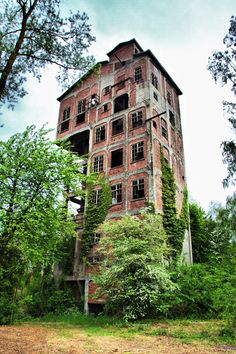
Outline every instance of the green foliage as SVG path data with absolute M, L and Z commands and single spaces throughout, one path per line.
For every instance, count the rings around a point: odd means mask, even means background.
M 233 255 L 236 239 L 236 210 L 235 212 L 236 204 L 236 198 L 234 194 L 232 197 L 228 197 L 225 208 L 218 204 L 212 204 L 208 214 L 198 205 L 194 203 L 190 205 L 190 213 L 193 256 L 193 261 L 200 263 L 215 263 L 227 258 L 230 259 Z
M 56 65 L 60 69 L 57 79 L 68 87 L 75 81 L 75 75 L 82 74 L 88 71 L 94 63 L 93 57 L 85 55 L 88 48 L 95 39 L 90 33 L 91 29 L 88 23 L 88 16 L 84 13 L 72 13 L 66 18 L 61 17 L 60 10 L 60 0 L 32 0 L 18 1 L 10 0 L 6 2 L 2 0 L 0 2 L 0 51 L 1 55 L 0 72 L 0 102 L 9 104 L 12 108 L 19 97 L 23 97 L 27 93 L 23 86 L 27 78 L 28 73 L 33 74 L 36 78 L 41 79 L 40 69 L 47 67 L 52 64 Z
M 19 296 L 19 306 L 21 310 L 21 316 L 26 316 L 39 317 L 44 316 L 49 313 L 59 314 L 63 314 L 69 310 L 77 310 L 77 305 L 71 289 L 65 287 L 63 279 L 57 283 L 53 278 L 49 268 L 44 274 L 42 274 L 35 272 L 29 277 L 28 283 L 25 284 L 23 292 Z
M 182 265 L 177 268 L 175 276 L 173 280 L 178 284 L 179 289 L 176 293 L 176 302 L 173 306 L 170 312 L 172 316 L 186 316 L 198 318 L 221 318 L 231 320 L 235 319 L 236 308 L 236 304 L 235 300 L 236 296 L 236 277 L 233 271 L 236 264 L 234 259 L 231 259 L 231 262 L 224 262 L 216 265 L 202 264 L 194 264 L 191 266 Z
M 199 205 L 195 203 L 191 203 L 189 206 L 190 216 L 190 224 L 192 243 L 193 257 L 193 261 L 197 263 L 204 263 L 208 262 L 211 255 L 210 229 L 212 229 L 212 222 L 207 214 Z
M 78 157 L 63 149 L 63 145 L 59 148 L 47 138 L 48 131 L 43 128 L 37 131 L 33 125 L 27 128 L 23 133 L 14 135 L 7 142 L 0 142 L 0 198 L 1 202 L 0 209 L 0 293 L 7 295 L 14 305 L 16 292 L 21 286 L 22 275 L 33 269 L 44 269 L 59 261 L 63 256 L 62 244 L 67 236 L 75 235 L 75 224 L 67 214 L 64 202 L 63 192 L 66 186 L 70 186 L 71 190 L 78 194 L 80 190 L 80 181 L 85 176 L 78 174 Z
M 162 190 L 163 212 L 163 225 L 166 232 L 168 236 L 168 241 L 172 249 L 172 255 L 175 257 L 181 254 L 184 237 L 185 230 L 188 229 L 189 222 L 188 203 L 188 196 L 187 189 L 184 190 L 184 195 L 182 208 L 180 218 L 178 218 L 176 204 L 176 189 L 173 171 L 172 170 L 167 163 L 164 158 L 162 148 L 161 150 L 161 156 L 162 178 Z
M 224 39 L 223 42 L 226 47 L 226 49 L 222 51 L 214 51 L 212 55 L 209 59 L 208 69 L 212 74 L 213 79 L 217 82 L 219 82 L 223 85 L 229 84 L 234 95 L 236 95 L 236 68 L 235 64 L 236 60 L 235 44 L 236 40 L 236 17 L 232 16 L 230 20 L 230 26 L 229 30 Z M 222 143 L 223 151 L 223 160 L 227 165 L 228 169 L 228 173 L 227 177 L 223 181 L 224 186 L 228 186 L 236 183 L 236 143 L 235 139 L 229 141 L 225 141 Z M 235 116 L 236 110 L 236 103 L 224 101 L 223 103 L 224 111 L 227 113 L 229 122 L 232 126 L 234 132 L 236 132 L 236 120 Z
M 100 228 L 105 234 L 101 242 L 101 252 L 104 257 L 100 273 L 96 279 L 96 282 L 100 288 L 98 296 L 104 295 L 109 298 L 106 305 L 108 312 L 121 316 L 128 320 L 135 320 L 139 318 L 147 317 L 165 313 L 167 309 L 165 298 L 175 290 L 175 287 L 171 280 L 167 267 L 168 248 L 166 244 L 166 235 L 163 229 L 160 215 L 150 214 L 144 214 L 141 218 L 125 216 L 120 220 L 107 222 Z
M 83 233 L 81 242 L 82 256 L 86 256 L 90 249 L 92 242 L 93 238 L 93 234 L 101 223 L 104 221 L 107 215 L 109 208 L 111 204 L 111 189 L 105 178 L 101 177 L 99 180 L 99 186 L 102 188 L 101 203 L 99 206 L 94 203 L 94 183 L 87 183 L 87 203 L 85 221 Z

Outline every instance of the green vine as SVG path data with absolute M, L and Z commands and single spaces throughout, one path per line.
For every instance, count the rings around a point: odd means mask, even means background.
M 111 205 L 111 190 L 110 185 L 106 181 L 104 177 L 99 181 L 99 185 L 102 189 L 101 200 L 101 205 L 96 205 L 93 200 L 94 194 L 94 183 L 87 183 L 87 204 L 85 216 L 85 220 L 84 229 L 82 234 L 81 247 L 81 253 L 82 257 L 87 256 L 91 247 L 93 238 L 93 234 L 96 230 L 99 225 L 105 220 L 106 216 Z
M 163 212 L 163 225 L 166 232 L 168 236 L 169 242 L 172 249 L 172 253 L 174 257 L 178 256 L 181 254 L 185 231 L 188 227 L 189 223 L 188 200 L 188 196 L 187 189 L 184 190 L 184 195 L 181 213 L 179 219 L 178 216 L 176 204 L 176 187 L 175 183 L 174 174 L 172 170 L 169 166 L 164 157 L 163 152 L 161 147 L 161 156 L 162 178 L 162 190 Z

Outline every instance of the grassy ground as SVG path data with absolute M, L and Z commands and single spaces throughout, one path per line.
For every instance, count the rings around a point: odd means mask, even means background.
M 30 321 L 24 321 L 24 323 L 43 326 L 49 328 L 56 328 L 62 335 L 66 335 L 70 333 L 71 329 L 75 328 L 79 328 L 89 336 L 111 336 L 119 338 L 132 338 L 136 335 L 153 336 L 162 336 L 177 339 L 183 343 L 199 342 L 204 342 L 205 344 L 216 345 L 235 346 L 236 350 L 236 339 L 233 332 L 229 330 L 224 321 L 214 320 L 200 321 L 202 320 L 149 320 L 132 323 L 127 323 L 121 320 L 114 318 L 99 316 L 95 317 L 72 313 L 59 316 L 52 315 L 44 317 L 43 319 L 30 319 Z

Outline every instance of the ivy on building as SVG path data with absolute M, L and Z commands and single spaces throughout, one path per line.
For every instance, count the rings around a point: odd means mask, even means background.
M 99 206 L 94 203 L 94 183 L 87 183 L 87 195 L 86 199 L 87 203 L 85 217 L 84 229 L 82 234 L 81 245 L 81 256 L 83 257 L 87 256 L 92 245 L 93 239 L 93 235 L 96 230 L 101 223 L 105 220 L 106 216 L 111 205 L 111 187 L 103 176 L 99 181 L 99 185 L 102 189 L 101 198 L 101 202 Z
M 163 212 L 163 225 L 166 232 L 168 236 L 169 244 L 172 250 L 173 257 L 180 256 L 182 249 L 185 231 L 188 227 L 189 223 L 188 200 L 188 196 L 187 189 L 184 190 L 182 209 L 179 218 L 178 216 L 176 204 L 176 188 L 173 170 L 170 167 L 164 157 L 162 147 L 161 150 L 161 157 L 162 179 L 162 190 Z

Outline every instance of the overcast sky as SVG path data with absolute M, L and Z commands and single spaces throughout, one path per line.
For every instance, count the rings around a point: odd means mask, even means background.
M 144 50 L 150 49 L 168 72 L 183 92 L 180 101 L 184 143 L 188 189 L 192 198 L 206 209 L 211 201 L 218 201 L 224 203 L 226 197 L 232 190 L 223 190 L 222 181 L 226 174 L 226 167 L 222 162 L 220 143 L 232 135 L 226 118 L 222 112 L 222 100 L 230 98 L 230 94 L 227 90 L 215 85 L 210 74 L 206 69 L 208 58 L 214 50 L 222 48 L 222 40 L 228 29 L 231 15 L 236 15 L 236 0 L 105 0 L 63 0 L 63 9 L 65 13 L 70 9 L 84 11 L 88 14 L 92 25 L 92 34 L 96 36 L 96 42 L 92 45 L 90 52 L 98 61 L 107 59 L 106 53 L 115 47 L 118 43 L 135 38 Z M 4 123 L 4 128 L 0 128 L 0 139 L 4 140 L 14 133 L 21 131 L 29 124 L 35 124 L 39 127 L 48 121 L 48 126 L 55 129 L 57 123 L 59 104 L 56 99 L 62 93 L 54 78 L 54 69 L 44 71 L 41 83 L 31 78 L 27 82 L 28 95 L 18 103 L 13 112 L 4 109 L 1 119 Z M 56 136 L 54 131 L 52 138 Z

